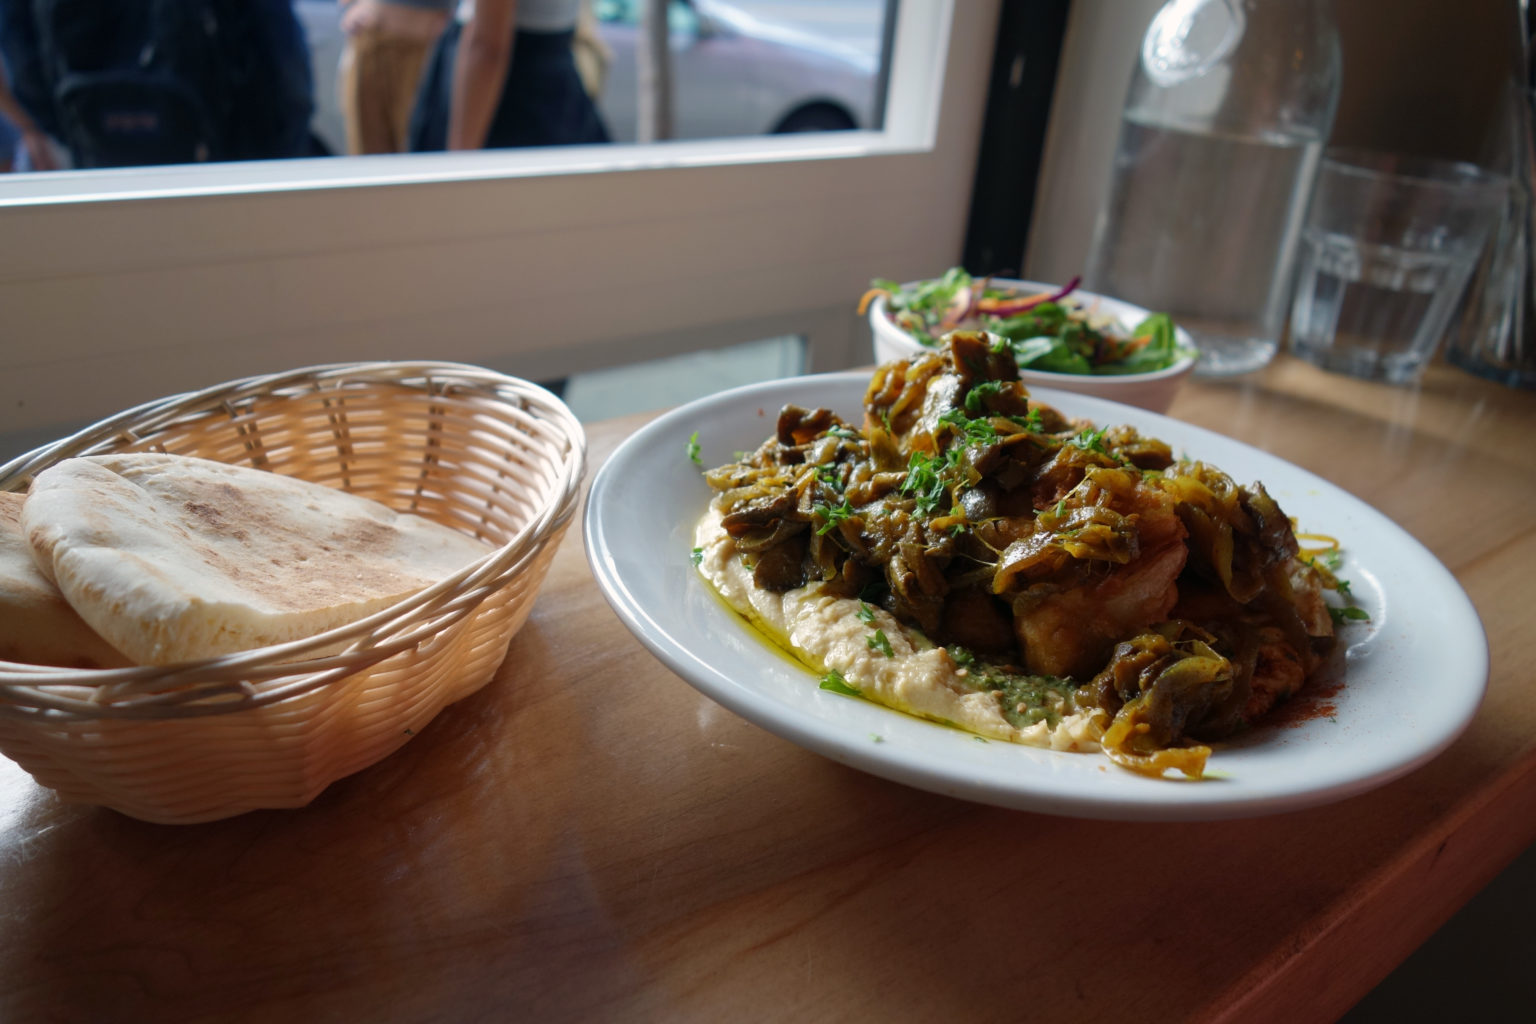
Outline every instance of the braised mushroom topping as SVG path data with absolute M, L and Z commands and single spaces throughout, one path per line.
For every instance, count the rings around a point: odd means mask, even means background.
M 965 660 L 973 685 L 1003 692 L 1010 716 L 1048 716 L 1072 707 L 1101 709 L 1111 720 L 1100 745 L 1115 762 L 1140 772 L 1201 774 L 1210 742 L 1243 729 L 1301 686 L 1331 642 L 1333 625 L 1319 594 L 1329 581 L 1301 557 L 1290 520 L 1260 485 L 1243 486 L 1209 464 L 1176 459 L 1167 445 L 1128 426 L 1094 427 L 1034 401 L 1018 378 L 1012 348 L 981 332 L 956 331 L 939 351 L 879 367 L 866 391 L 862 424 L 849 424 L 827 409 L 784 408 L 772 437 L 755 451 L 705 473 L 736 549 L 750 554 L 755 586 L 779 592 L 811 584 L 877 606 Z

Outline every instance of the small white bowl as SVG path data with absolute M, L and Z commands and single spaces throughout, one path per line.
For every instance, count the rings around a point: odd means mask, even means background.
M 1176 328 L 1176 337 L 1189 353 L 1164 370 L 1138 374 L 1108 375 L 1072 374 L 1020 369 L 1020 378 L 1028 388 L 1047 388 L 1095 396 L 1161 413 L 1169 408 L 1182 382 L 1191 372 L 1197 359 L 1193 340 L 1183 328 Z M 920 353 L 934 351 L 894 323 L 886 312 L 886 296 L 880 295 L 871 303 L 868 313 L 875 359 L 879 363 L 909 359 Z M 1124 301 L 1083 291 L 1074 291 L 1070 297 L 1097 315 L 1107 315 L 1124 330 L 1130 331 L 1149 314 L 1148 310 Z M 1058 287 L 1048 284 L 1008 279 L 992 279 L 991 285 L 1025 295 L 1054 292 Z

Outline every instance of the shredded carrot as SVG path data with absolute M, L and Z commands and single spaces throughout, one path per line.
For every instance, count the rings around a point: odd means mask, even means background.
M 1329 535 L 1295 532 L 1293 520 L 1293 531 L 1298 543 L 1298 556 L 1322 577 L 1322 584 L 1325 588 L 1333 590 L 1347 589 L 1347 585 L 1343 585 L 1335 572 L 1320 560 L 1326 556 L 1333 555 L 1340 551 L 1341 545 L 1337 539 Z
M 1319 555 L 1340 550 L 1340 542 L 1332 536 L 1321 534 L 1297 532 L 1295 536 L 1302 554 L 1310 558 L 1314 558 Z M 1308 546 L 1307 542 L 1312 542 L 1312 546 Z
M 1055 293 L 1048 291 L 1043 291 L 1027 296 L 1015 296 L 1004 298 L 984 298 L 977 301 L 977 308 L 984 312 L 990 312 L 999 308 L 1009 308 L 1036 302 L 1042 302 L 1050 298 Z
M 862 295 L 859 301 L 857 309 L 857 314 L 862 316 L 866 314 L 869 306 L 877 296 L 886 295 L 891 294 L 887 289 L 877 288 L 871 288 Z

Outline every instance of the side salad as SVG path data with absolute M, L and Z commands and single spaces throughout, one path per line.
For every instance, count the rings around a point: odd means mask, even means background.
M 941 277 L 905 285 L 877 278 L 859 304 L 861 315 L 875 298 L 884 295 L 890 320 L 925 347 L 939 348 L 943 336 L 956 329 L 984 330 L 1011 345 L 1019 369 L 1068 374 L 1118 375 L 1151 372 L 1167 368 L 1194 351 L 1179 342 L 1173 321 L 1166 313 L 1152 313 L 1127 333 L 1111 321 L 1095 319 L 1074 296 L 1081 279 L 1077 278 L 1055 292 L 1026 295 L 992 284 L 990 278 L 975 279 L 961 267 L 952 267 Z

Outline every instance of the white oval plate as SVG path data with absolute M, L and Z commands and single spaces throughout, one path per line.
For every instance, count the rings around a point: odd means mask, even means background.
M 1258 480 L 1302 529 L 1339 537 L 1346 555 L 1343 572 L 1372 621 L 1342 625 L 1338 652 L 1313 685 L 1344 684 L 1327 700 L 1333 710 L 1286 725 L 1262 727 L 1216 749 L 1207 766 L 1214 777 L 1198 781 L 1148 778 L 1117 768 L 1100 754 L 1063 753 L 992 741 L 819 688 L 817 676 L 786 658 L 715 596 L 690 563 L 693 527 L 712 496 L 687 448 L 696 433 L 703 466 L 719 465 L 771 436 L 781 406 L 828 407 L 857 424 L 869 375 L 857 372 L 786 379 L 727 391 L 678 408 L 654 420 L 624 442 L 593 478 L 584 523 L 587 556 L 599 586 L 623 623 L 666 665 L 719 704 L 783 738 L 845 764 L 922 789 L 1000 806 L 1063 815 L 1129 820 L 1200 820 L 1277 813 L 1341 799 L 1385 783 L 1422 764 L 1449 745 L 1472 719 L 1487 683 L 1487 643 L 1475 610 L 1454 577 L 1418 542 L 1381 513 L 1317 476 L 1252 447 L 1161 415 L 1094 398 L 1040 389 L 1035 397 L 1098 424 L 1127 423 L 1170 444 L 1175 452 L 1214 463 L 1242 482 Z

